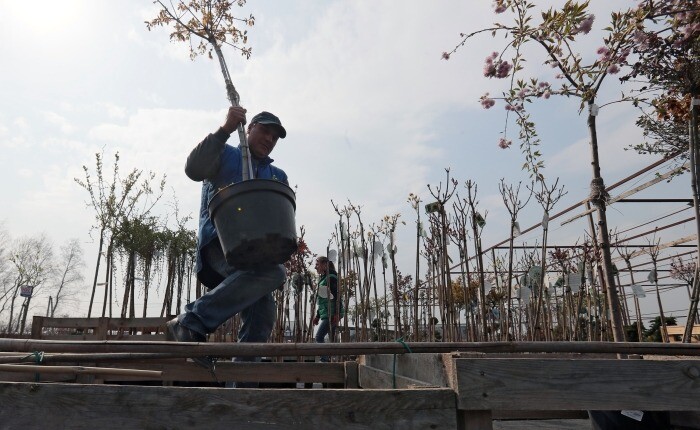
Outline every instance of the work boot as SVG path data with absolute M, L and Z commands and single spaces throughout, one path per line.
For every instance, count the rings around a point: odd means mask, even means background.
M 170 341 L 185 342 L 206 342 L 206 336 L 192 330 L 180 324 L 177 317 L 166 323 L 166 340 Z M 191 357 L 194 362 L 199 365 L 210 370 L 213 368 L 214 364 L 210 357 Z

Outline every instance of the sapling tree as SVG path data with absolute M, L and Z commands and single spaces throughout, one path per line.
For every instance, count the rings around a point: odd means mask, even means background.
M 465 184 L 467 191 L 467 196 L 465 200 L 469 208 L 470 217 L 469 218 L 475 248 L 476 268 L 480 284 L 479 292 L 480 314 L 483 341 L 488 340 L 488 334 L 486 317 L 485 280 L 485 269 L 484 265 L 481 241 L 481 237 L 486 221 L 487 211 L 482 215 L 477 209 L 479 201 L 477 200 L 478 186 L 473 180 L 467 180 Z
M 39 236 L 22 238 L 16 241 L 10 252 L 9 259 L 13 267 L 14 281 L 9 296 L 3 304 L 3 310 L 9 298 L 9 319 L 6 332 L 12 332 L 23 333 L 29 308 L 33 297 L 37 296 L 46 285 L 54 271 L 54 257 L 53 246 L 45 234 Z M 30 294 L 24 297 L 19 313 L 15 320 L 16 301 L 22 295 L 22 287 L 29 288 Z
M 608 76 L 618 74 L 621 66 L 625 65 L 635 43 L 634 34 L 639 23 L 643 21 L 648 12 L 639 8 L 632 8 L 625 11 L 612 13 L 609 26 L 604 29 L 603 45 L 597 51 L 598 57 L 589 63 L 585 61 L 587 57 L 576 51 L 576 42 L 591 31 L 595 17 L 589 10 L 589 2 L 568 1 L 560 8 L 541 11 L 540 18 L 536 19 L 536 5 L 530 0 L 495 0 L 495 12 L 499 14 L 509 11 L 515 16 L 512 24 L 497 23 L 490 27 L 467 34 L 463 34 L 460 43 L 450 52 L 443 53 L 443 58 L 448 59 L 471 38 L 481 33 L 502 34 L 506 35 L 506 46 L 499 52 L 494 52 L 485 59 L 484 75 L 489 78 L 509 78 L 509 88 L 498 97 L 482 96 L 481 103 L 486 108 L 494 107 L 497 99 L 504 101 L 508 114 L 514 114 L 519 128 L 520 147 L 525 156 L 525 167 L 537 181 L 544 177 L 542 171 L 544 164 L 538 147 L 540 142 L 534 123 L 526 109 L 527 104 L 536 99 L 547 99 L 554 95 L 579 98 L 579 111 L 588 110 L 587 121 L 590 139 L 592 175 L 590 201 L 597 209 L 599 242 L 602 252 L 602 261 L 611 307 L 613 333 L 616 341 L 624 341 L 620 310 L 615 307 L 618 301 L 612 268 L 607 222 L 605 210 L 607 197 L 600 167 L 596 121 L 600 107 L 597 103 L 603 84 Z M 543 65 L 556 69 L 556 84 L 537 78 L 523 78 L 526 45 L 532 43 L 544 49 Z M 505 130 L 498 145 L 505 148 L 511 145 Z
M 96 162 L 94 175 L 87 166 L 83 165 L 85 179 L 74 178 L 75 182 L 89 193 L 88 207 L 92 207 L 95 212 L 95 223 L 91 228 L 99 231 L 99 239 L 98 254 L 87 317 L 91 316 L 97 284 L 97 280 L 101 261 L 104 256 L 106 263 L 106 269 L 105 296 L 103 308 L 103 317 L 105 314 L 105 307 L 108 301 L 111 279 L 113 255 L 112 239 L 121 229 L 124 220 L 148 216 L 161 198 L 165 184 L 165 175 L 161 179 L 156 189 L 151 185 L 157 176 L 152 172 L 145 173 L 141 170 L 134 168 L 124 177 L 120 176 L 119 163 L 119 153 L 115 153 L 111 180 L 105 176 L 103 163 L 104 155 L 96 152 L 95 157 Z M 107 253 L 103 256 L 103 248 L 106 240 L 107 246 Z
M 436 186 L 432 186 L 428 184 L 427 188 L 435 201 L 427 206 L 433 205 L 434 209 L 430 211 L 429 215 L 430 223 L 436 226 L 435 230 L 437 234 L 432 235 L 439 245 L 439 249 L 437 249 L 438 279 L 438 298 L 442 320 L 448 328 L 448 330 L 443 330 L 443 337 L 449 341 L 453 340 L 454 336 L 451 329 L 454 325 L 455 315 L 453 302 L 450 300 L 450 290 L 451 286 L 450 271 L 450 258 L 448 252 L 448 234 L 450 227 L 447 215 L 447 204 L 457 190 L 458 183 L 454 178 L 450 178 L 450 168 L 445 168 L 446 180 L 444 184 L 441 182 Z
M 391 265 L 393 282 L 391 283 L 394 308 L 394 321 L 397 335 L 400 339 L 403 335 L 403 328 L 401 322 L 399 287 L 399 276 L 395 257 L 397 250 L 395 236 L 396 228 L 399 223 L 406 224 L 402 221 L 399 222 L 400 214 L 385 215 L 381 222 L 381 231 L 389 238 L 388 253 Z
M 541 287 L 537 298 L 535 316 L 535 326 L 540 317 L 540 311 L 543 305 L 544 292 L 547 287 L 544 282 L 547 268 L 546 261 L 548 237 L 548 228 L 550 212 L 558 202 L 566 193 L 563 186 L 558 188 L 559 177 L 549 188 L 546 184 L 546 180 L 543 178 L 538 182 L 539 186 L 539 190 L 535 192 L 534 187 L 530 189 L 535 196 L 536 201 L 540 204 L 544 212 L 541 224 L 542 228 L 541 260 L 540 283 Z
M 509 325 L 512 317 L 511 310 L 512 292 L 513 268 L 513 252 L 514 238 L 520 234 L 519 228 L 517 222 L 518 213 L 526 206 L 532 196 L 532 190 L 528 195 L 527 199 L 521 201 L 520 192 L 522 182 L 519 182 L 517 186 L 505 184 L 505 180 L 502 178 L 498 186 L 505 206 L 510 215 L 510 228 L 508 258 L 508 269 L 506 286 L 507 290 L 506 313 L 505 326 L 502 334 L 507 337 L 509 330 Z
M 74 303 L 82 288 L 83 277 L 82 270 L 85 264 L 83 258 L 83 251 L 79 241 L 76 239 L 71 239 L 61 246 L 58 260 L 56 262 L 56 280 L 52 295 L 51 305 L 49 309 L 49 316 L 53 317 L 59 307 L 68 304 Z
M 243 18 L 238 18 L 232 13 L 231 9 L 234 4 L 240 7 L 245 6 L 246 0 L 231 1 L 227 0 L 180 0 L 175 3 L 166 4 L 159 0 L 154 1 L 160 8 L 157 17 L 145 23 L 149 30 L 159 26 L 172 26 L 174 30 L 170 34 L 170 40 L 189 43 L 191 59 L 204 54 L 213 59 L 212 52 L 216 54 L 225 81 L 227 95 L 231 104 L 239 107 L 240 96 L 233 85 L 221 47 L 229 46 L 239 51 L 244 57 L 249 58 L 251 54 L 251 48 L 246 46 L 248 41 L 247 30 L 242 30 L 239 25 L 253 26 L 255 22 L 253 15 Z M 238 133 L 241 144 L 243 160 L 243 180 L 252 178 L 252 166 L 244 127 L 241 123 L 238 128 Z
M 407 200 L 416 213 L 416 248 L 415 271 L 415 287 L 413 299 L 414 324 L 413 332 L 416 337 L 414 340 L 418 341 L 419 331 L 419 300 L 420 278 L 420 247 L 421 239 L 425 234 L 420 215 L 422 209 L 421 206 L 421 199 L 417 194 L 410 193 Z
M 696 281 L 698 270 L 697 264 L 695 261 L 691 260 L 684 261 L 680 256 L 677 256 L 671 260 L 670 277 L 676 279 L 683 280 L 686 284 L 689 299 L 691 302 L 691 307 L 697 307 L 697 302 L 693 302 L 693 296 L 690 287 L 693 286 Z M 700 324 L 700 319 L 696 313 L 693 313 L 695 317 L 693 324 Z

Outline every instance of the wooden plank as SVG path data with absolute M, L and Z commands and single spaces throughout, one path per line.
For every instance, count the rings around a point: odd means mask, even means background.
M 44 317 L 40 316 L 34 315 L 32 320 L 31 337 L 34 339 L 40 339 L 42 338 L 42 334 L 43 322 Z
M 441 355 L 434 353 L 411 353 L 402 355 L 384 354 L 365 355 L 360 357 L 360 363 L 387 372 L 394 372 L 399 375 L 422 381 L 429 385 L 447 387 L 448 383 Z
M 344 361 L 345 371 L 345 379 L 344 383 L 345 388 L 359 388 L 359 376 L 358 365 L 357 361 Z
M 468 410 L 490 410 L 494 409 L 513 410 L 619 410 L 624 409 L 694 411 L 700 410 L 700 360 L 649 361 L 645 360 L 597 360 L 583 359 L 573 360 L 551 359 L 455 359 L 458 389 L 458 408 Z
M 151 328 L 154 332 L 157 329 L 164 330 L 166 322 L 171 318 L 159 317 L 142 317 L 138 318 L 113 318 L 109 319 L 109 329 L 132 328 Z
M 667 327 L 667 331 L 669 335 L 683 335 L 685 331 L 685 326 L 665 326 Z M 692 328 L 692 335 L 700 335 L 700 325 L 694 325 Z
M 485 410 L 472 410 L 470 411 L 458 411 L 458 425 L 460 429 L 469 430 L 493 430 L 493 424 L 491 411 Z
M 389 389 L 398 388 L 396 389 L 428 387 L 433 388 L 437 386 L 425 382 L 396 374 L 360 364 L 358 369 L 359 377 L 359 385 L 363 388 Z
M 46 428 L 48 416 L 52 428 L 89 429 L 200 428 L 213 429 L 284 429 L 299 430 L 332 428 L 357 430 L 366 429 L 437 429 L 457 429 L 454 392 L 448 389 L 406 390 L 360 390 L 344 389 L 314 390 L 280 389 L 276 390 L 124 386 L 102 385 L 0 383 L 0 420 L 5 428 Z M 36 412 L 40 405 L 41 413 Z
M 174 360 L 153 362 L 149 361 L 137 362 L 125 361 L 100 363 L 100 367 L 115 368 L 122 368 L 127 367 L 137 369 L 162 371 L 162 378 L 140 377 L 117 377 L 109 376 L 104 379 L 112 382 L 121 381 L 144 381 L 151 380 L 209 382 L 239 381 L 244 382 L 283 383 L 345 383 L 345 367 L 343 363 L 310 363 L 241 362 L 221 361 L 217 362 L 214 375 L 208 370 L 190 361 L 180 360 Z
M 111 340 L 137 341 L 166 341 L 166 334 L 148 334 L 132 335 L 125 333 L 115 335 L 108 335 L 106 339 Z
M 43 328 L 76 328 L 78 329 L 93 328 L 98 327 L 100 318 L 57 318 L 43 317 Z

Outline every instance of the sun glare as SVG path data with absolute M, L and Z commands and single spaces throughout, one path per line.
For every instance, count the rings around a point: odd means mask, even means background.
M 0 0 L 0 13 L 6 14 L 14 25 L 22 29 L 28 37 L 60 37 L 64 35 L 71 34 L 82 17 L 85 4 L 84 0 L 36 0 L 32 1 L 12 0 Z

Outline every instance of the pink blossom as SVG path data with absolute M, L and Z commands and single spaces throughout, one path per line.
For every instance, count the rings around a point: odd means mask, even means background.
M 446 52 L 443 52 L 442 55 L 442 59 L 447 60 L 451 59 L 450 58 L 450 54 Z
M 506 61 L 502 61 L 497 64 L 499 65 L 498 66 L 496 72 L 496 77 L 499 78 L 504 78 L 508 76 L 512 67 L 512 65 Z
M 505 12 L 506 10 L 507 9 L 502 0 L 496 0 L 494 3 L 494 7 L 495 13 L 499 14 Z
M 593 20 L 594 22 L 595 17 L 592 13 L 591 15 L 589 15 L 580 22 L 579 26 L 575 29 L 574 33 L 578 33 L 580 32 L 584 34 L 588 34 L 592 28 Z
M 513 141 L 507 140 L 504 138 L 500 138 L 498 144 L 499 147 L 503 149 L 506 149 L 510 147 Z
M 518 98 L 522 100 L 523 99 L 526 97 L 526 91 L 523 89 L 522 89 L 518 91 L 517 96 Z
M 600 55 L 600 61 L 609 61 L 610 59 L 610 51 L 607 47 L 603 46 L 598 48 L 596 52 Z
M 484 109 L 488 109 L 494 106 L 495 104 L 495 100 L 489 97 L 489 93 L 487 92 L 480 98 L 481 104 Z
M 617 74 L 620 70 L 619 66 L 615 64 L 611 64 L 607 69 L 607 73 L 612 74 Z
M 549 99 L 551 95 L 551 92 L 548 90 L 543 93 L 543 97 L 546 99 Z

